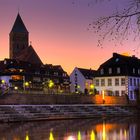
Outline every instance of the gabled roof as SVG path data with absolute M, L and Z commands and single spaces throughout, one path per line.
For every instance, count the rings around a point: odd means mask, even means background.
M 106 61 L 102 64 L 100 66 L 98 70 L 98 76 L 120 76 L 118 75 L 124 76 L 122 75 L 127 76 L 125 75 L 130 76 L 140 76 L 138 73 L 138 70 L 140 70 L 140 59 L 136 58 L 138 57 L 132 56 L 127 56 L 115 53 L 113 53 L 113 57 L 112 57 Z M 113 69 L 112 70 L 112 72 L 113 73 L 109 74 L 109 68 Z M 102 74 L 100 74 L 101 69 L 104 69 L 104 73 Z M 120 73 L 117 73 L 117 68 L 120 68 Z M 134 74 L 133 70 L 134 68 L 136 72 Z
M 22 61 L 24 61 L 29 62 L 33 64 L 38 64 L 42 65 L 43 64 L 39 57 L 32 46 L 31 45 L 27 47 L 19 53 L 19 55 L 15 58 Z
M 25 26 L 22 19 L 21 18 L 20 14 L 18 13 L 17 17 L 16 18 L 15 22 L 12 28 L 11 32 L 16 32 L 19 33 L 17 32 L 24 33 L 28 33 L 28 31 Z
M 89 69 L 79 68 L 78 69 L 83 75 L 86 79 L 94 79 L 92 78 L 96 76 L 96 70 Z

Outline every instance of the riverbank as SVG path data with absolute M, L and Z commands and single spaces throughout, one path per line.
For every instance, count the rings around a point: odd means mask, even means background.
M 111 117 L 120 116 L 118 117 L 125 116 L 136 116 L 140 115 L 140 112 L 138 107 L 137 106 L 133 106 L 113 105 L 104 105 L 82 104 L 74 104 L 72 105 L 0 105 L 0 122 L 18 122 L 44 120 L 48 120 L 67 119 L 72 119 L 85 118 L 104 117 Z

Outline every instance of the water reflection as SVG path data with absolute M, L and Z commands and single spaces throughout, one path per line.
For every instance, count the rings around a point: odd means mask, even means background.
M 21 123 L 1 124 L 0 127 L 0 140 L 138 140 L 140 136 L 139 131 L 140 133 L 140 124 L 137 118 L 110 118 L 108 119 L 96 119 L 76 120 L 72 120 L 52 121 L 39 122 Z

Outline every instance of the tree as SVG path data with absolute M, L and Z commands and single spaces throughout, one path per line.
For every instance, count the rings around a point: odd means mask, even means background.
M 95 33 L 98 34 L 99 39 L 98 40 L 98 46 L 101 47 L 105 39 L 109 38 L 110 40 L 111 41 L 118 40 L 120 44 L 121 43 L 125 40 L 128 40 L 128 37 L 132 34 L 134 34 L 133 39 L 135 41 L 138 39 L 140 39 L 140 0 L 127 0 L 126 2 L 129 4 L 128 7 L 123 8 L 118 10 L 116 10 L 116 12 L 111 15 L 105 17 L 101 17 L 97 19 L 97 20 L 90 24 L 89 23 L 89 28 L 90 30 L 94 30 Z M 104 2 L 113 1 L 115 0 L 94 0 L 97 2 Z

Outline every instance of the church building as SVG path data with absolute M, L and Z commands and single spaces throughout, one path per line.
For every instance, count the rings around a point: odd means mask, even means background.
M 0 62 L 0 88 L 6 88 L 8 87 L 11 91 L 16 90 L 20 91 L 27 90 L 44 91 L 47 93 L 65 93 L 69 92 L 69 88 L 70 82 L 68 74 L 63 69 L 60 65 L 44 64 L 42 62 L 38 55 L 31 44 L 29 46 L 29 33 L 19 13 L 18 14 L 15 21 L 11 31 L 9 35 L 9 59 L 5 59 L 1 61 Z

